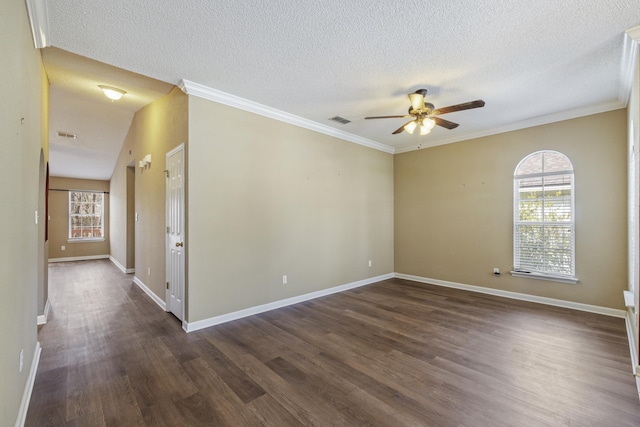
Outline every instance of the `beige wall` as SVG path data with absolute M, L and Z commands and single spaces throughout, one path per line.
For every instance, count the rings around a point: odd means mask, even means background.
M 5 243 L 0 249 L 0 368 L 0 425 L 5 426 L 15 425 L 36 347 L 37 339 L 36 320 L 37 316 L 38 272 L 42 267 L 42 252 L 38 248 L 44 240 L 34 219 L 35 213 L 39 208 L 40 152 L 44 154 L 43 165 L 48 159 L 46 136 L 47 97 L 48 85 L 43 69 L 39 52 L 34 48 L 25 7 L 24 0 L 5 0 L 0 3 L 0 57 L 2 61 L 0 68 L 0 143 L 2 150 L 0 157 L 0 177 L 3 184 L 0 188 L 0 235 Z M 24 350 L 24 369 L 19 373 L 19 353 Z
M 189 237 L 186 246 L 189 263 L 188 321 L 193 322 L 238 310 L 393 272 L 393 160 L 392 155 L 199 98 L 189 96 L 189 191 L 188 214 Z M 288 284 L 282 285 L 282 275 L 288 275 Z M 368 268 L 368 260 L 372 260 L 373 266 Z
M 626 110 L 618 110 L 606 113 L 395 155 L 395 272 L 429 278 L 499 289 L 618 309 L 623 309 L 622 292 L 626 287 L 627 258 L 626 245 L 626 191 Z M 568 156 L 575 168 L 576 231 L 576 273 L 581 282 L 576 285 L 514 277 L 507 273 L 513 268 L 513 174 L 518 162 L 528 154 L 543 149 L 557 150 Z M 493 267 L 499 267 L 504 274 L 500 277 L 492 276 Z
M 101 256 L 109 256 L 109 238 L 108 234 L 109 226 L 109 181 L 79 179 L 55 177 L 50 177 L 49 206 L 50 221 L 49 226 L 49 259 L 53 260 L 59 258 Z M 68 237 L 69 231 L 69 195 L 67 190 L 105 191 L 104 208 L 104 225 L 105 239 L 101 241 L 82 242 L 78 241 L 69 241 Z
M 135 275 L 153 292 L 163 300 L 165 299 L 165 187 L 166 177 L 165 173 L 166 153 L 182 143 L 186 143 L 188 136 L 188 122 L 187 97 L 179 88 L 174 88 L 169 94 L 136 112 L 126 137 L 111 179 L 110 196 L 114 207 L 111 211 L 112 217 L 112 226 L 110 232 L 112 237 L 111 254 L 120 264 L 129 268 L 134 266 L 127 265 L 135 259 Z M 127 211 L 131 206 L 131 198 L 128 203 L 126 198 L 132 194 L 127 191 L 127 182 L 131 183 L 131 177 L 127 178 L 128 165 L 135 165 L 135 211 L 138 215 L 138 221 L 133 224 L 127 220 Z M 150 153 L 153 161 L 150 166 L 143 169 L 137 167 L 137 162 Z M 126 248 L 131 245 L 130 230 L 132 226 L 135 230 L 135 253 L 132 258 L 131 250 Z
M 129 199 L 129 194 L 133 191 L 128 187 L 127 172 L 127 167 L 128 163 L 133 163 L 133 154 L 129 155 L 129 150 L 132 150 L 125 142 L 119 154 L 119 156 L 109 183 L 110 202 L 109 209 L 110 226 L 108 231 L 110 242 L 110 256 L 126 269 L 129 268 L 134 268 L 134 263 L 129 264 L 134 258 L 133 254 L 128 253 L 134 250 L 129 248 L 127 244 L 130 232 L 135 232 L 135 227 L 128 222 L 128 209 L 131 209 L 135 202 Z M 129 145 L 133 145 L 130 141 Z

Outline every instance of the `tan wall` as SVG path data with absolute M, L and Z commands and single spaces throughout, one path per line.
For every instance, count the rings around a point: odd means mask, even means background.
M 189 263 L 188 321 L 192 322 L 238 310 L 393 272 L 393 160 L 392 155 L 199 98 L 189 96 L 189 193 L 188 212 L 189 236 L 186 246 Z M 288 284 L 282 285 L 282 275 L 288 275 Z M 373 266 L 368 268 L 368 260 L 373 260 Z
M 395 272 L 429 278 L 499 289 L 618 309 L 623 308 L 622 292 L 626 287 L 627 258 L 626 245 L 626 135 L 627 127 L 625 109 L 402 154 L 395 155 Z M 507 274 L 513 267 L 513 174 L 518 162 L 528 154 L 543 149 L 557 150 L 569 156 L 575 171 L 576 231 L 576 273 L 581 282 L 576 285 L 514 277 Z M 493 267 L 499 267 L 504 274 L 500 277 L 492 276 Z
M 68 190 L 84 190 L 109 192 L 109 181 L 79 179 L 55 177 L 50 177 L 49 206 L 50 221 L 49 226 L 49 259 L 66 258 L 71 257 L 108 256 L 110 252 L 108 231 L 109 227 L 109 194 L 105 194 L 104 205 L 104 225 L 105 239 L 101 241 L 81 242 L 68 240 L 69 229 L 69 199 Z
M 128 265 L 129 256 L 133 258 L 133 255 L 128 255 L 128 248 L 127 243 L 129 231 L 135 231 L 135 228 L 130 228 L 128 221 L 128 208 L 134 203 L 128 200 L 128 195 L 130 190 L 127 186 L 127 159 L 131 158 L 128 162 L 133 162 L 133 155 L 129 155 L 130 148 L 125 149 L 126 141 L 121 150 L 109 183 L 109 187 L 110 205 L 109 209 L 110 225 L 108 234 L 110 241 L 110 256 L 122 266 L 126 268 L 133 268 L 134 264 Z
M 186 143 L 188 136 L 188 122 L 187 97 L 179 88 L 174 88 L 168 95 L 136 112 L 126 137 L 112 176 L 110 195 L 116 209 L 112 210 L 111 245 L 112 255 L 121 265 L 129 267 L 128 262 L 135 260 L 135 275 L 153 292 L 163 300 L 165 299 L 165 186 L 166 182 L 165 173 L 166 153 L 182 143 Z M 138 221 L 133 224 L 127 222 L 127 210 L 131 205 L 127 201 L 127 166 L 135 163 L 135 211 L 138 215 Z M 153 161 L 150 166 L 144 169 L 137 167 L 137 162 L 150 153 Z M 135 230 L 135 253 L 134 258 L 127 248 L 132 243 L 128 231 L 132 225 Z
M 39 180 L 40 154 L 43 149 L 45 164 L 48 159 L 46 136 L 47 97 L 48 85 L 38 50 L 34 49 L 24 0 L 7 0 L 0 3 L 0 51 L 2 62 L 0 69 L 0 144 L 2 151 L 0 158 L 0 178 L 3 184 L 0 188 L 0 235 L 5 243 L 0 250 L 0 313 L 0 425 L 5 426 L 15 425 L 36 348 L 37 338 L 36 320 L 39 271 L 43 266 L 38 246 L 44 244 L 34 219 L 35 213 L 39 208 Z M 19 353 L 24 350 L 24 369 L 19 373 Z

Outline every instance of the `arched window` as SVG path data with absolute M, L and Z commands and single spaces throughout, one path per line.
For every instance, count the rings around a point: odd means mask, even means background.
M 574 175 L 572 163 L 563 153 L 545 150 L 536 152 L 525 157 L 517 166 L 514 175 L 514 275 L 555 279 L 575 283 L 575 224 L 574 189 Z

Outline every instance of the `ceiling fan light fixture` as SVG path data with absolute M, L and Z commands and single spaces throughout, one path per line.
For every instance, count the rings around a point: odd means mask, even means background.
M 404 130 L 410 134 L 413 134 L 414 130 L 416 129 L 417 125 L 416 121 L 411 121 L 404 126 Z
M 408 95 L 409 97 L 412 108 L 412 110 L 416 110 L 421 111 L 424 109 L 424 97 L 422 94 L 415 92 L 417 93 L 412 93 Z
M 113 87 L 104 85 L 99 85 L 98 87 L 102 90 L 105 96 L 113 101 L 120 100 L 125 93 L 126 95 L 125 91 L 118 88 Z
M 431 131 L 431 129 L 424 125 L 421 125 L 420 128 L 420 135 L 426 135 L 430 133 Z
M 435 124 L 435 120 L 428 118 L 426 119 L 424 119 L 422 123 L 422 126 L 427 128 L 428 130 L 432 130 L 434 127 L 436 123 Z

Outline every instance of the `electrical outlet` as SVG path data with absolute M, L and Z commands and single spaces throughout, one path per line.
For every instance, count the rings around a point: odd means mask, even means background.
M 368 262 L 368 266 L 371 267 L 372 267 L 372 260 L 369 260 Z
M 148 268 L 148 276 L 152 275 L 151 274 L 151 270 L 149 266 Z
M 493 273 L 497 275 L 501 274 L 500 273 L 500 269 L 496 267 L 493 268 Z
M 288 278 L 287 280 L 287 275 L 283 275 L 282 278 L 282 282 L 283 284 L 287 284 Z
M 19 371 L 20 373 L 23 371 L 24 357 L 24 351 L 22 348 L 19 355 Z
M 66 250 L 66 246 L 64 245 L 62 245 L 61 248 L 62 251 L 65 251 Z

